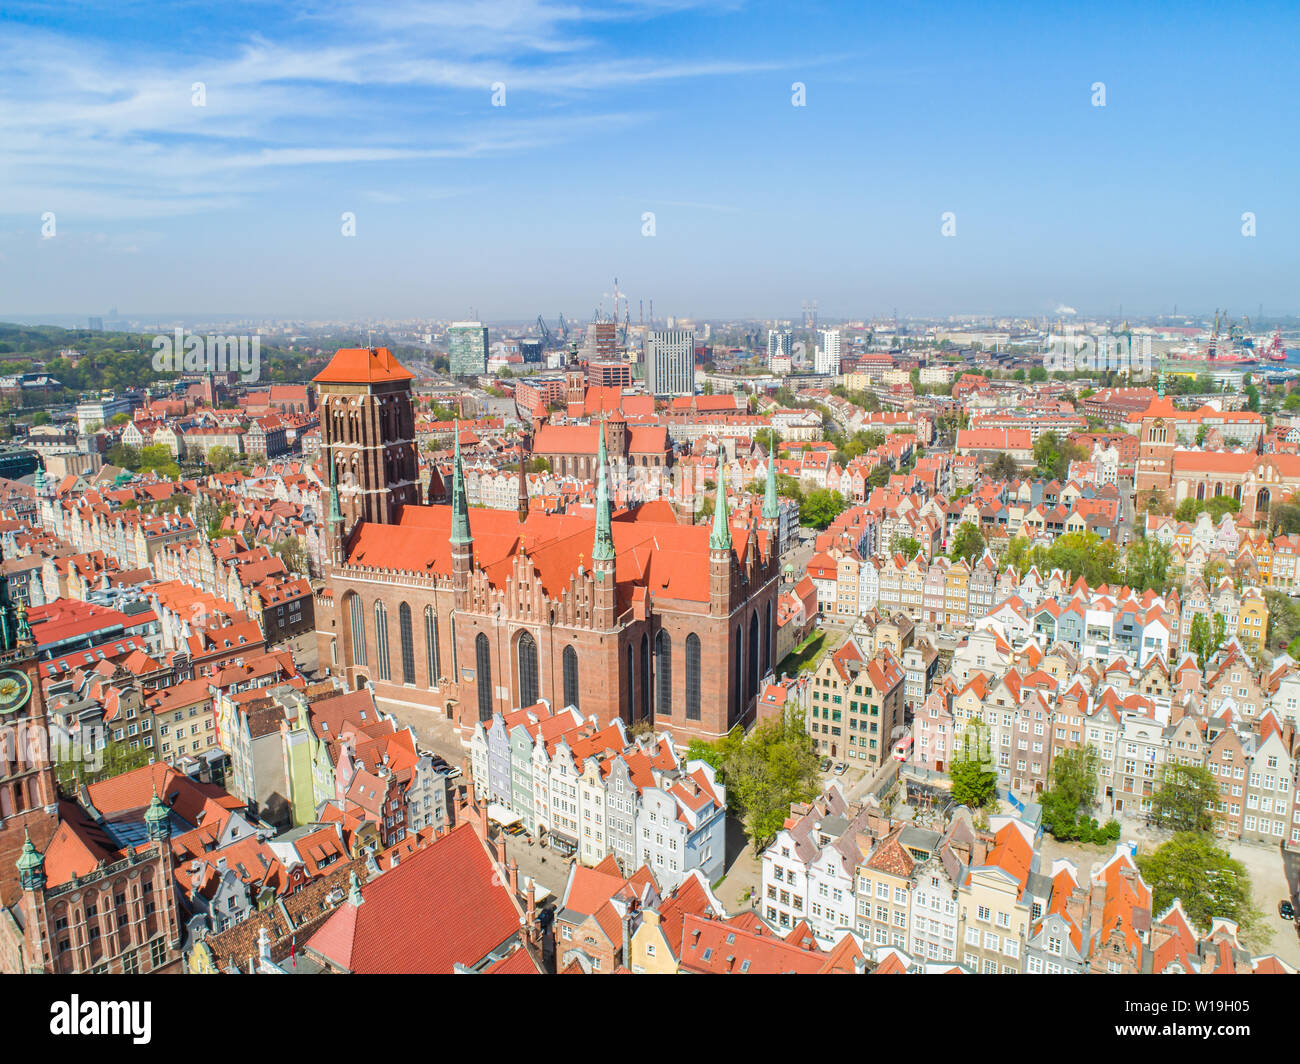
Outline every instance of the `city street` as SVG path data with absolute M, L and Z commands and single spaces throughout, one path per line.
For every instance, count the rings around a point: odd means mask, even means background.
M 1260 951 L 1266 953 L 1274 953 L 1293 967 L 1300 968 L 1300 943 L 1294 922 L 1282 920 L 1277 913 L 1280 900 L 1291 896 L 1279 847 L 1244 843 L 1229 843 L 1228 848 L 1232 856 L 1246 866 L 1251 878 L 1252 891 L 1256 905 L 1262 910 L 1265 924 L 1273 933 L 1272 939 Z

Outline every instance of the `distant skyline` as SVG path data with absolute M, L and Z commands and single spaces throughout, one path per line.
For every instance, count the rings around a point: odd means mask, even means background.
M 892 6 L 645 0 L 584 4 L 563 0 L 157 3 L 16 1 L 0 17 L 0 320 L 121 315 L 336 320 L 452 318 L 586 320 L 618 278 L 636 322 L 640 299 L 661 318 L 795 318 L 803 300 L 817 299 L 823 319 L 964 314 L 1050 316 L 1064 303 L 1086 316 L 1188 314 L 1300 313 L 1300 210 L 1296 190 L 1300 76 L 1286 50 L 1300 25 L 1296 4 L 1254 4 L 1247 17 L 1228 5 L 1096 4 L 1045 12 L 1005 3 Z

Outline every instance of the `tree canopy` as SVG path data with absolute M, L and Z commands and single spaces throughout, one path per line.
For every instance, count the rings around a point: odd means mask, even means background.
M 1152 913 L 1164 912 L 1178 898 L 1187 916 L 1202 930 L 1208 929 L 1214 917 L 1222 917 L 1236 921 L 1247 939 L 1267 941 L 1268 933 L 1252 900 L 1250 875 L 1244 865 L 1214 843 L 1212 836 L 1196 832 L 1179 832 L 1150 854 L 1140 854 L 1137 858 L 1138 868 L 1152 892 Z
M 969 522 L 964 522 L 959 525 L 954 535 L 950 555 L 954 560 L 963 559 L 969 564 L 974 562 L 983 554 L 986 544 L 985 538 L 977 526 Z
M 691 741 L 687 759 L 703 759 L 718 771 L 720 781 L 727 789 L 728 805 L 741 819 L 746 833 L 757 851 L 771 842 L 788 816 L 791 803 L 812 801 L 821 791 L 819 761 L 812 736 L 807 731 L 802 713 L 796 712 L 756 726 L 747 737 L 738 726 L 717 742 Z
M 814 489 L 800 503 L 800 521 L 802 525 L 824 530 L 847 506 L 847 502 L 840 493 L 824 489 Z
M 977 716 L 964 732 L 949 769 L 953 800 L 959 804 L 974 808 L 984 807 L 996 794 L 997 778 L 990 742 L 990 728 Z
M 1226 513 L 1238 513 L 1240 509 L 1240 502 L 1231 496 L 1217 495 L 1208 499 L 1200 500 L 1188 497 L 1178 504 L 1174 511 L 1174 516 L 1177 521 L 1193 522 L 1202 511 L 1209 512 L 1212 520 L 1217 524 Z
M 1091 746 L 1066 748 L 1054 758 L 1051 771 L 1051 787 L 1038 798 L 1043 810 L 1043 827 L 1058 839 L 1091 842 L 1116 841 L 1120 835 L 1120 824 L 1112 818 L 1104 827 L 1089 815 L 1094 803 L 1098 781 L 1100 759 L 1097 750 Z
M 1213 830 L 1219 793 L 1217 781 L 1204 765 L 1184 765 L 1170 762 L 1161 771 L 1159 783 L 1152 798 L 1152 816 L 1160 826 L 1180 832 L 1209 832 Z

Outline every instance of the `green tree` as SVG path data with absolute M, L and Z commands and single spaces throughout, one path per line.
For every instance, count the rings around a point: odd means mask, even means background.
M 292 573 L 308 574 L 308 559 L 306 549 L 301 539 L 295 535 L 282 540 L 271 548 L 272 552 L 280 557 L 287 569 Z
M 1215 811 L 1219 797 L 1218 782 L 1206 766 L 1169 763 L 1162 769 L 1158 785 L 1152 798 L 1152 816 L 1160 826 L 1180 832 L 1210 832 L 1214 829 Z
M 954 560 L 963 559 L 969 564 L 981 557 L 986 547 L 986 540 L 978 527 L 971 522 L 964 522 L 959 525 L 954 536 L 950 556 Z
M 235 462 L 235 453 L 231 447 L 224 445 L 213 446 L 207 453 L 206 458 L 207 463 L 214 472 L 222 473 L 231 469 Z
M 1300 507 L 1292 503 L 1279 503 L 1272 506 L 1269 513 L 1269 526 L 1273 535 L 1290 535 L 1300 532 Z M 1300 392 L 1292 392 L 1293 395 L 1300 396 Z
M 1137 859 L 1138 868 L 1152 892 L 1152 913 L 1162 913 L 1178 898 L 1190 920 L 1202 930 L 1208 929 L 1214 917 L 1227 918 L 1237 923 L 1245 940 L 1264 944 L 1269 936 L 1261 914 L 1252 902 L 1251 881 L 1246 867 L 1214 843 L 1212 836 L 1197 832 L 1179 832 L 1150 854 L 1140 854 Z
M 720 781 L 726 786 L 729 806 L 741 819 L 746 833 L 756 850 L 766 847 L 783 825 L 792 803 L 812 801 L 821 791 L 819 761 L 812 736 L 808 733 L 801 712 L 759 724 L 745 737 L 738 727 L 717 743 L 692 742 L 688 748 L 688 758 L 695 757 L 708 761 L 720 774 Z
M 1069 462 L 1085 459 L 1088 453 L 1082 448 L 1068 441 L 1061 441 L 1055 432 L 1048 431 L 1041 434 L 1034 444 L 1033 455 L 1039 471 L 1041 475 L 1063 481 L 1068 474 Z
M 800 524 L 823 531 L 847 506 L 847 502 L 839 492 L 834 492 L 827 489 L 813 489 L 800 505 Z
M 754 440 L 763 451 L 765 455 L 778 455 L 780 448 L 781 438 L 779 433 L 773 428 L 765 428 L 755 433 Z
M 1019 465 L 1013 457 L 1006 452 L 1000 452 L 987 467 L 990 478 L 997 480 L 1007 480 L 1019 478 L 1020 473 Z
M 1153 590 L 1164 591 L 1168 582 L 1167 576 L 1171 555 L 1169 547 L 1155 539 L 1139 538 L 1128 546 L 1125 557 L 1125 581 L 1137 591 Z
M 1179 521 L 1194 522 L 1201 511 L 1207 511 L 1216 525 L 1226 513 L 1238 513 L 1240 509 L 1240 502 L 1231 496 L 1217 495 L 1205 500 L 1189 498 L 1179 503 L 1174 512 L 1175 519 Z
M 33 414 L 32 423 L 35 426 L 41 426 L 51 424 L 51 416 L 47 411 L 37 411 Z
M 1221 613 L 1215 613 L 1212 621 L 1204 614 L 1197 614 L 1193 619 L 1189 636 L 1189 650 L 1196 656 L 1200 669 L 1204 672 L 1207 662 L 1216 654 L 1226 638 L 1226 622 Z
M 1103 827 L 1090 814 L 1097 790 L 1100 759 L 1096 749 L 1090 746 L 1066 748 L 1053 759 L 1051 774 L 1051 786 L 1039 798 L 1043 811 L 1043 825 L 1056 839 L 1095 842 L 1113 841 L 1119 838 L 1120 824 L 1112 819 Z
M 914 558 L 921 548 L 920 544 L 915 538 L 900 532 L 894 534 L 891 539 L 890 548 L 891 553 L 896 554 L 900 553 L 909 559 Z
M 959 804 L 978 809 L 989 803 L 996 793 L 997 777 L 993 762 L 989 728 L 980 717 L 976 717 L 969 725 L 949 766 L 949 775 L 953 800 Z

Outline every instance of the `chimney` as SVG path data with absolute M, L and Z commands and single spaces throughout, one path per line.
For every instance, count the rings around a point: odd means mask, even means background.
M 988 839 L 982 834 L 977 834 L 971 845 L 971 853 L 970 866 L 975 867 L 982 866 L 986 861 L 990 849 Z
M 518 868 L 517 861 L 513 858 L 511 858 L 508 865 L 508 871 L 510 890 L 513 896 L 518 896 Z
M 1094 933 L 1100 930 L 1104 930 L 1103 925 L 1106 885 L 1104 880 L 1099 878 L 1092 881 L 1090 887 L 1090 932 Z
M 477 805 L 478 817 L 478 832 L 481 838 L 485 843 L 489 841 L 490 837 L 490 833 L 488 809 L 488 803 L 485 796 L 483 800 L 478 801 Z M 473 801 L 473 788 L 471 784 L 471 801 Z
M 1088 891 L 1083 885 L 1076 885 L 1066 902 L 1065 914 L 1080 930 L 1085 941 L 1089 936 L 1090 928 L 1087 916 Z
M 504 833 L 501 833 L 496 840 L 496 847 L 497 863 L 504 869 L 507 865 L 507 861 L 506 842 Z
M 634 915 L 634 911 L 630 905 L 621 922 L 622 924 L 622 962 L 625 967 L 630 967 L 630 941 L 632 932 L 631 927 Z

